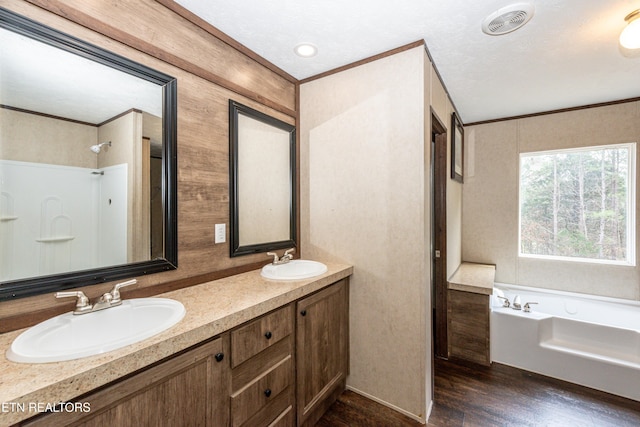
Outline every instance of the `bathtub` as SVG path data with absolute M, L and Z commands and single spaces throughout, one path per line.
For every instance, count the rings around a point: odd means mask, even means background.
M 496 283 L 491 301 L 491 357 L 492 361 L 538 373 L 640 401 L 640 303 L 626 300 L 591 296 Z M 531 306 L 531 313 L 502 307 L 502 301 L 496 295 L 503 295 L 513 302 L 515 295 L 519 295 L 523 308 L 526 302 L 538 302 Z

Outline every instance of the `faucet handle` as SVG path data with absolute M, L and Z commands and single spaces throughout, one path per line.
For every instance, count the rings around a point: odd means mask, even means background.
M 273 258 L 273 264 L 277 264 L 279 261 L 279 255 L 278 257 L 277 253 L 271 252 L 267 252 L 266 256 L 272 256 Z
M 497 296 L 497 298 L 504 300 L 502 307 L 506 307 L 506 308 L 510 307 L 510 302 L 508 298 L 501 296 Z
M 523 308 L 524 313 L 525 312 L 531 312 L 531 309 L 530 304 L 539 304 L 536 302 L 526 302 Z
M 81 291 L 68 291 L 64 292 L 57 292 L 54 294 L 56 298 L 77 297 L 76 303 L 76 307 L 73 314 L 81 314 L 92 310 L 92 306 L 89 301 L 89 298 Z
M 137 282 L 136 278 L 131 280 L 116 284 L 110 293 L 112 298 L 109 302 L 111 306 L 122 303 L 121 302 L 121 298 L 119 290 L 123 287 L 133 285 L 137 283 Z
M 285 251 L 282 258 L 285 259 L 289 258 L 288 259 L 290 260 L 293 259 L 293 255 L 291 254 L 295 253 L 296 249 L 294 248 L 290 248 Z

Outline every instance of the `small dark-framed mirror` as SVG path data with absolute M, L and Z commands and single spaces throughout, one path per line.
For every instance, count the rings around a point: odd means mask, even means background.
M 0 202 L 0 301 L 123 279 L 177 268 L 177 83 L 175 78 L 0 7 L 0 41 L 3 53 L 0 86 L 3 96 L 0 112 L 0 180 L 2 184 Z M 117 135 L 122 128 L 119 121 L 128 121 L 137 132 L 125 140 Z M 83 190 L 67 191 L 67 184 L 52 183 L 79 182 Z M 82 135 L 76 142 L 67 137 L 71 133 Z M 132 156 L 122 160 L 124 150 Z M 16 183 L 30 185 L 17 188 Z
M 464 176 L 464 129 L 457 114 L 453 111 L 451 122 L 451 179 L 463 184 Z
M 294 126 L 230 99 L 229 104 L 230 138 L 230 253 L 232 257 L 286 248 L 296 247 L 296 131 Z

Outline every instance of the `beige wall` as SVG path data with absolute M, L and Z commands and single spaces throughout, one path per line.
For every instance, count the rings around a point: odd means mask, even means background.
M 518 173 L 519 153 L 535 151 L 630 142 L 640 142 L 640 102 L 628 103 L 474 126 L 465 129 L 467 139 L 466 154 L 468 174 L 463 187 L 463 260 L 497 264 L 496 281 L 501 282 L 637 300 L 640 299 L 640 268 L 636 267 L 606 265 L 518 258 Z M 636 213 L 636 245 L 639 240 L 639 219 Z
M 300 87 L 301 197 L 302 256 L 306 258 L 339 259 L 354 264 L 350 296 L 351 370 L 348 387 L 425 421 L 431 398 L 431 334 L 430 177 L 430 102 L 446 124 L 452 107 L 431 66 L 423 47 L 419 47 L 304 84 Z M 450 246 L 459 252 L 459 241 Z
M 134 163 L 134 143 L 142 138 L 142 114 L 132 111 L 124 115 L 103 125 L 98 128 L 98 139 L 100 143 L 111 141 L 112 145 L 108 147 L 103 146 L 101 152 L 96 156 L 98 160 L 98 168 L 102 168 L 127 163 L 132 170 Z M 133 177 L 130 173 L 128 180 L 132 181 Z
M 91 168 L 95 168 L 97 162 L 95 154 L 88 149 L 97 142 L 97 130 L 95 126 L 81 124 L 49 117 L 0 108 L 0 159 Z
M 149 212 L 149 140 L 143 140 L 143 113 L 132 111 L 99 127 L 98 132 L 99 143 L 111 141 L 111 147 L 104 146 L 98 156 L 98 169 L 120 164 L 127 164 L 128 211 L 127 232 L 128 262 L 138 262 L 150 259 Z

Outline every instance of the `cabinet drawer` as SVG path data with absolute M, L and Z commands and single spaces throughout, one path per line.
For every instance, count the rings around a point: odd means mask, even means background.
M 291 355 L 287 357 L 240 390 L 231 396 L 231 417 L 233 426 L 240 426 L 259 412 L 273 403 L 282 402 L 288 404 L 289 398 L 285 394 L 290 395 L 292 391 L 292 378 L 293 364 Z M 281 408 L 276 414 L 283 410 Z
M 272 423 L 267 426 L 269 427 L 290 427 L 295 425 L 295 420 L 293 408 L 291 405 L 286 410 L 281 413 Z
M 248 359 L 281 340 L 291 334 L 293 330 L 292 311 L 292 306 L 287 306 L 272 313 L 266 315 L 239 328 L 231 333 L 231 345 L 232 367 L 236 367 Z

